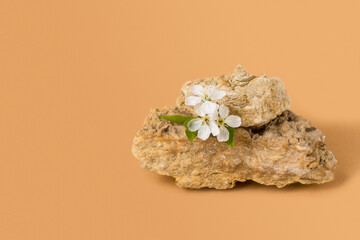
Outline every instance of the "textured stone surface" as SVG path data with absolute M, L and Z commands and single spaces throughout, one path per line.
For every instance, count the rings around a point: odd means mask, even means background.
M 197 84 L 202 85 L 213 85 L 217 87 L 217 89 L 225 91 L 227 94 L 221 101 L 226 103 L 226 104 L 230 109 L 231 114 L 237 115 L 242 118 L 242 126 L 244 127 L 264 125 L 279 115 L 290 107 L 290 99 L 281 80 L 277 78 L 269 78 L 265 75 L 257 77 L 247 73 L 243 67 L 239 65 L 232 73 L 217 77 L 202 79 L 185 83 L 181 90 L 182 94 L 177 100 L 177 104 L 181 109 L 194 114 L 193 107 L 185 105 L 185 97 L 192 95 L 190 91 L 190 87 Z
M 206 187 L 220 189 L 232 188 L 237 181 L 243 182 L 247 180 L 252 180 L 262 184 L 280 187 L 297 182 L 305 184 L 318 183 L 323 183 L 333 180 L 336 161 L 333 155 L 326 147 L 324 143 L 324 137 L 321 131 L 311 126 L 309 121 L 287 110 L 269 123 L 260 128 L 237 128 L 235 136 L 235 146 L 232 148 L 223 143 L 218 142 L 214 136 L 205 141 L 196 138 L 192 144 L 186 137 L 183 127 L 158 118 L 159 115 L 178 114 L 188 115 L 177 107 L 168 107 L 163 110 L 152 110 L 150 115 L 146 119 L 142 130 L 138 132 L 133 142 L 132 152 L 140 161 L 142 168 L 175 178 L 178 186 L 189 188 L 201 188 Z

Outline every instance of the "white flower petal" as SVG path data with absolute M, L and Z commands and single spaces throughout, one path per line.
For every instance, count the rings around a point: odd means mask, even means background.
M 211 120 L 209 127 L 210 125 L 211 134 L 212 132 L 213 136 L 217 136 L 220 132 L 220 130 L 216 123 L 212 121 Z
M 200 118 L 196 118 L 191 120 L 190 120 L 187 125 L 189 130 L 193 132 L 199 130 L 203 123 L 201 119 Z
M 241 124 L 241 118 L 239 116 L 231 115 L 225 119 L 225 123 L 229 126 L 235 128 L 239 127 Z
M 212 92 L 210 96 L 210 99 L 213 100 L 218 100 L 223 98 L 226 94 L 224 91 L 216 91 L 216 90 Z
M 198 132 L 198 137 L 203 140 L 209 139 L 208 138 L 210 135 L 210 128 L 209 126 L 205 124 L 206 125 L 202 125 Z
M 217 104 L 214 103 L 209 101 L 205 101 L 202 105 L 201 107 L 202 113 L 203 111 L 206 115 L 207 114 L 211 115 L 217 108 Z
M 217 136 L 217 138 L 219 142 L 223 142 L 228 141 L 229 137 L 229 131 L 223 126 L 220 127 L 220 132 Z
M 195 85 L 191 87 L 191 92 L 196 95 L 199 96 L 203 96 L 204 94 L 204 90 L 202 86 L 198 85 Z
M 221 118 L 226 118 L 228 116 L 229 112 L 228 106 L 227 108 L 224 104 L 222 104 L 219 109 L 219 114 Z
M 210 115 L 210 119 L 211 121 L 215 121 L 219 119 L 218 111 L 216 110 L 211 114 Z
M 201 102 L 201 98 L 199 97 L 194 96 L 190 96 L 185 99 L 185 104 L 188 105 L 193 106 Z
M 194 106 L 194 109 L 197 115 L 203 117 L 206 115 L 202 110 L 202 105 L 203 103 L 201 102 L 197 104 Z

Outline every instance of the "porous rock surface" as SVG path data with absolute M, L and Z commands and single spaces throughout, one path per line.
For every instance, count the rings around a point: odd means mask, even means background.
M 221 90 L 226 92 L 226 96 L 220 101 L 226 103 L 226 106 L 229 107 L 231 113 L 241 117 L 243 127 L 260 126 L 265 124 L 272 120 L 290 107 L 291 100 L 281 80 L 275 77 L 269 78 L 266 75 L 256 76 L 246 73 L 245 69 L 240 65 L 235 68 L 233 73 L 227 74 L 222 76 L 209 78 L 186 82 L 181 90 L 182 94 L 177 100 L 177 105 L 183 110 L 195 114 L 192 106 L 185 106 L 185 98 L 189 96 L 193 95 L 190 90 L 191 86 L 196 85 L 211 85 L 216 86 L 216 90 Z
M 258 128 L 237 128 L 234 140 L 235 145 L 233 149 L 224 143 L 218 142 L 215 137 L 211 137 L 205 141 L 197 138 L 192 143 L 186 138 L 184 126 L 175 124 L 158 118 L 159 115 L 169 115 L 176 114 L 189 115 L 190 113 L 178 107 L 167 107 L 162 110 L 154 109 L 145 120 L 143 128 L 137 134 L 133 142 L 132 152 L 140 161 L 142 168 L 175 178 L 178 186 L 197 189 L 205 187 L 220 189 L 232 188 L 237 181 L 242 182 L 250 180 L 266 185 L 274 185 L 280 188 L 292 183 L 299 182 L 304 184 L 323 183 L 333 180 L 336 161 L 333 154 L 326 147 L 324 143 L 324 137 L 321 131 L 311 125 L 309 121 L 289 111 L 285 111 L 267 124 Z

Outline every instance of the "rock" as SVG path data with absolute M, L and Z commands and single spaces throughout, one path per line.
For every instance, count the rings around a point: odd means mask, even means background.
M 240 116 L 242 119 L 242 127 L 259 126 L 264 125 L 279 115 L 284 111 L 289 109 L 291 101 L 280 78 L 269 78 L 265 75 L 257 77 L 247 73 L 243 67 L 240 64 L 232 73 L 217 77 L 201 79 L 199 80 L 186 82 L 181 90 L 182 94 L 177 100 L 177 105 L 183 110 L 195 114 L 192 106 L 185 106 L 185 97 L 192 95 L 189 88 L 194 85 L 214 85 L 219 90 L 225 91 L 227 94 L 221 101 L 226 103 L 232 114 Z
M 142 168 L 175 178 L 178 186 L 197 189 L 206 187 L 220 189 L 232 188 L 237 181 L 242 182 L 250 180 L 266 185 L 274 185 L 280 188 L 292 183 L 299 182 L 303 184 L 324 183 L 333 180 L 336 161 L 333 154 L 326 147 L 324 143 L 324 137 L 320 130 L 312 126 L 308 120 L 296 115 L 290 111 L 286 111 L 267 124 L 259 128 L 237 128 L 234 139 L 235 145 L 233 149 L 224 143 L 218 142 L 214 136 L 204 141 L 197 138 L 192 143 L 186 138 L 183 127 L 158 118 L 159 115 L 166 115 L 177 114 L 188 115 L 189 113 L 177 107 L 168 107 L 163 110 L 152 110 L 150 115 L 146 119 L 142 130 L 138 132 L 133 142 L 132 151 L 135 157 L 139 159 Z

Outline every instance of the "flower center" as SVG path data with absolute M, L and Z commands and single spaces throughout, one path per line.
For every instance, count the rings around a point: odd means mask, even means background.
M 220 118 L 217 120 L 217 121 L 219 125 L 223 125 L 225 123 L 224 119 Z
M 203 99 L 202 97 L 202 102 L 208 101 L 212 101 L 211 100 L 208 94 L 204 94 Z
M 204 117 L 203 120 L 204 123 L 208 125 L 210 124 L 210 119 L 208 117 Z

